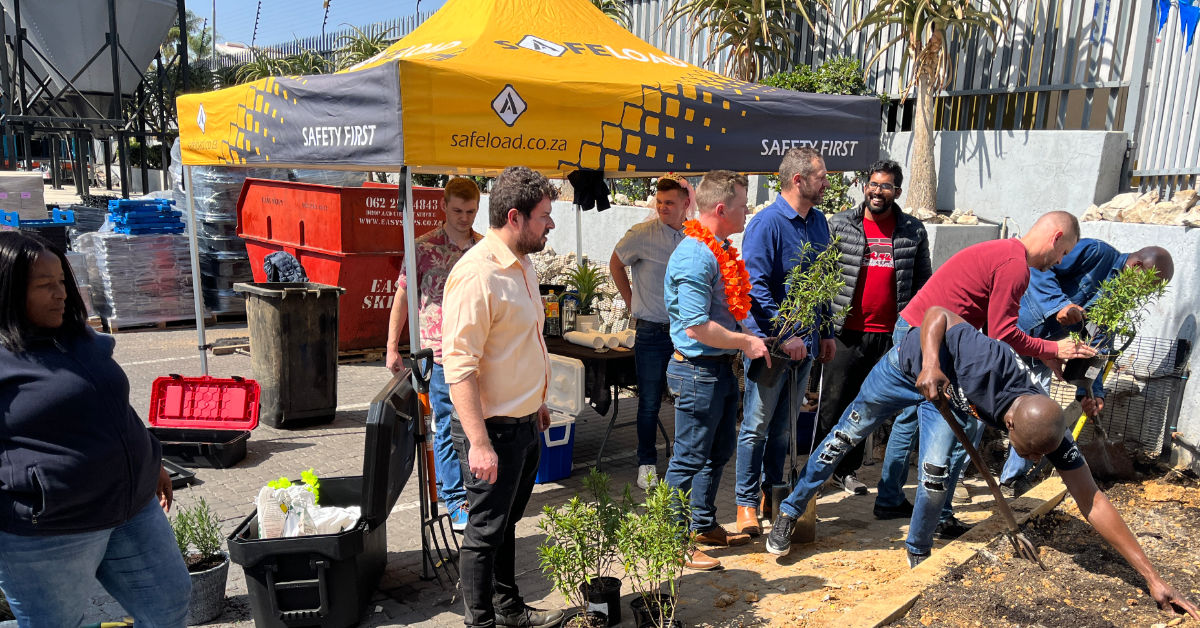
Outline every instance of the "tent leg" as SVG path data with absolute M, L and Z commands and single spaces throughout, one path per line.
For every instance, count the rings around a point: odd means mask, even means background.
M 414 218 L 412 187 L 412 170 L 407 166 L 402 166 L 401 183 L 402 189 L 398 191 L 403 195 L 403 211 L 402 222 L 404 245 L 404 269 L 408 286 L 407 297 L 408 320 L 410 351 L 414 353 L 420 349 L 418 302 L 417 291 L 414 287 L 419 286 L 416 269 Z
M 192 174 L 192 167 L 184 165 L 184 169 L 186 182 L 188 234 L 196 326 L 198 337 L 198 346 L 202 375 L 208 375 L 207 349 L 202 291 L 202 282 L 199 264 L 193 189 Z
M 576 214 L 575 215 L 576 237 L 576 251 L 577 263 L 582 267 L 584 257 L 582 251 L 582 229 L 581 225 L 582 219 L 582 207 L 579 205 L 575 205 Z

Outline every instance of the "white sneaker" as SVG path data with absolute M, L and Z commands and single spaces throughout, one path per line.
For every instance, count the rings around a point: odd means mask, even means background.
M 658 481 L 656 465 L 640 465 L 638 469 L 637 486 L 646 491 Z
M 865 484 L 858 480 L 855 474 L 851 473 L 843 477 L 841 482 L 843 489 L 848 493 L 852 495 L 864 495 L 868 494 L 868 488 Z

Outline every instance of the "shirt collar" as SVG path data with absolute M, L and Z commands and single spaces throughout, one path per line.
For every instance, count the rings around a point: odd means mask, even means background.
M 788 203 L 784 197 L 780 194 L 776 198 L 775 202 L 770 206 L 782 213 L 784 217 L 790 220 L 794 220 L 798 219 L 806 222 L 812 216 L 813 211 L 817 209 L 815 206 L 810 208 L 808 216 L 803 217 Z
M 508 268 L 520 262 L 520 259 L 496 233 L 494 229 L 489 229 L 483 239 L 482 242 L 488 249 L 491 254 L 502 268 Z

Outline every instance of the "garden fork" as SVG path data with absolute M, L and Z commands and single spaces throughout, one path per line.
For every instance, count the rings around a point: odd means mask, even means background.
M 987 484 L 994 498 L 997 511 L 1006 522 L 1005 534 L 1017 555 L 1037 563 L 1044 570 L 1048 570 L 1037 552 L 1037 547 L 1022 533 L 1011 509 L 1002 494 L 997 482 L 961 426 L 951 413 L 945 397 L 941 397 L 936 405 L 958 440 L 964 447 L 976 468 Z
M 459 575 L 458 562 L 459 544 L 448 513 L 439 513 L 435 474 L 433 463 L 432 436 L 426 418 L 432 416 L 428 392 L 429 377 L 432 367 L 432 350 L 424 349 L 406 358 L 407 364 L 414 374 L 417 383 L 420 411 L 417 440 L 418 496 L 421 525 L 422 577 L 427 580 L 436 578 L 443 587 L 447 585 L 456 586 Z

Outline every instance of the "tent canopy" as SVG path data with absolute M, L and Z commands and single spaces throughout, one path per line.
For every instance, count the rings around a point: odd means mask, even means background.
M 435 15 L 375 58 L 338 74 L 271 78 L 217 91 L 179 97 L 178 108 L 183 163 L 188 165 L 269 166 L 394 171 L 407 164 L 416 172 L 494 174 L 509 165 L 524 165 L 553 176 L 579 169 L 603 170 L 610 177 L 672 172 L 697 173 L 720 167 L 745 172 L 776 172 L 782 153 L 794 146 L 811 145 L 822 153 L 830 170 L 861 169 L 879 156 L 880 106 L 875 98 L 800 93 L 730 79 L 669 56 L 620 27 L 585 0 L 449 0 Z

